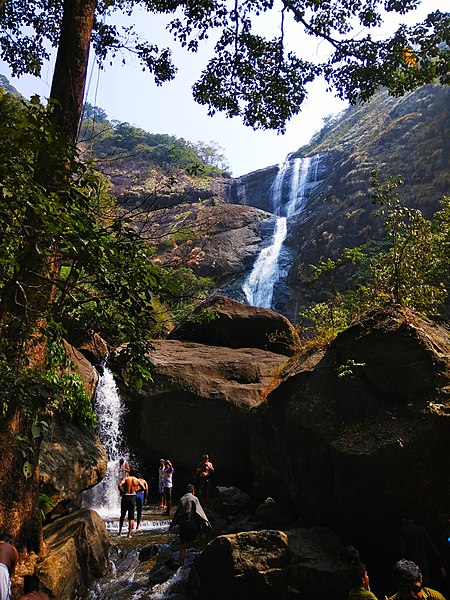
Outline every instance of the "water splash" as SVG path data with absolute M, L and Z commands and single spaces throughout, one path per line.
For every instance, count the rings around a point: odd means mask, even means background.
M 108 456 L 108 464 L 105 478 L 97 485 L 86 493 L 84 497 L 84 503 L 98 512 L 103 519 L 117 514 L 120 504 L 120 497 L 118 489 L 118 470 L 120 457 L 129 457 L 129 452 L 122 435 L 122 422 L 125 408 L 112 373 L 106 365 L 97 387 L 94 399 L 94 408 L 97 415 L 97 433 Z

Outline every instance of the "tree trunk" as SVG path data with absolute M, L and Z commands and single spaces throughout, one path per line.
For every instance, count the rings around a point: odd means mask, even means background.
M 62 25 L 50 97 L 58 102 L 54 115 L 54 121 L 58 129 L 71 144 L 76 142 L 79 123 L 81 117 L 87 70 L 90 44 L 97 0 L 64 0 Z
M 42 529 L 40 524 L 38 506 L 39 476 L 38 470 L 39 442 L 34 440 L 29 448 L 27 459 L 34 467 L 33 473 L 27 480 L 23 472 L 25 459 L 19 446 L 21 438 L 26 438 L 33 421 L 18 409 L 1 425 L 0 446 L 2 459 L 0 463 L 0 529 L 10 533 L 15 539 L 19 549 L 42 552 Z M 97 0 L 64 0 L 61 32 L 50 98 L 57 102 L 52 118 L 57 129 L 71 145 L 76 142 L 83 101 L 91 36 Z M 19 363 L 31 369 L 44 368 L 46 356 L 46 336 L 41 333 L 47 326 L 47 315 L 52 303 L 55 289 L 51 282 L 59 274 L 60 264 L 58 247 L 51 247 L 44 261 L 37 253 L 32 261 L 35 249 L 31 248 L 21 269 L 20 277 L 14 283 L 9 305 L 3 314 L 8 320 L 7 312 L 23 319 L 28 336 L 21 340 L 13 337 L 8 341 L 12 355 L 18 357 Z M 38 159 L 37 181 L 55 192 L 60 189 L 50 162 L 44 154 Z M 25 293 L 25 301 L 17 305 L 17 288 Z M 32 229 L 32 214 L 28 224 Z M 0 11 L 4 3 L 0 0 Z

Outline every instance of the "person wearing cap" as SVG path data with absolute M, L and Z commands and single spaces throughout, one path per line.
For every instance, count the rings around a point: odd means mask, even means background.
M 422 586 L 422 574 L 418 566 L 412 561 L 406 559 L 402 559 L 393 566 L 392 576 L 397 589 L 397 593 L 390 597 L 389 600 L 445 600 L 443 595 L 438 591 Z

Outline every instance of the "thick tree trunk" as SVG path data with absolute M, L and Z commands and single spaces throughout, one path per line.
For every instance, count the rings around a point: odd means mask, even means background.
M 50 97 L 59 103 L 55 110 L 54 117 L 55 124 L 59 130 L 70 143 L 75 143 L 81 114 L 85 87 L 90 43 L 97 0 L 64 0 L 64 9 L 59 43 Z
M 38 470 L 39 442 L 32 442 L 33 446 L 28 448 L 27 460 L 35 467 L 33 473 L 27 480 L 23 472 L 24 457 L 19 445 L 29 431 L 32 420 L 18 409 L 0 428 L 0 448 L 1 452 L 0 471 L 0 529 L 13 535 L 20 549 L 42 552 L 42 536 L 38 508 L 39 475 Z M 20 340 L 14 333 L 9 341 L 11 356 L 18 360 L 17 365 L 32 369 L 41 369 L 45 366 L 46 342 L 45 330 L 47 325 L 47 316 L 53 300 L 55 289 L 51 282 L 58 276 L 60 265 L 58 247 L 48 248 L 49 253 L 44 261 L 31 244 L 18 275 L 12 283 L 10 296 L 1 308 L 4 318 L 8 321 L 8 313 L 24 325 L 18 330 L 27 332 L 25 338 Z M 58 102 L 52 116 L 58 130 L 70 144 L 75 144 L 82 107 L 90 44 L 96 4 L 96 0 L 64 0 L 61 33 L 50 98 Z M 40 155 L 38 162 L 37 181 L 54 192 L 61 189 L 54 175 L 55 171 L 45 155 Z M 17 302 L 17 289 L 24 293 L 22 302 Z M 28 224 L 32 230 L 32 213 Z

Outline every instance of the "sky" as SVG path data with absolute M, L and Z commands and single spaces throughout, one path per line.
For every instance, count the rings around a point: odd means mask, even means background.
M 178 71 L 175 80 L 158 87 L 148 73 L 143 72 L 137 61 L 124 54 L 126 64 L 122 64 L 122 56 L 116 57 L 111 66 L 108 62 L 101 71 L 92 60 L 89 68 L 85 99 L 91 104 L 103 108 L 110 119 L 129 123 L 151 133 L 167 133 L 194 143 L 214 141 L 219 145 L 229 164 L 232 175 L 236 177 L 283 161 L 287 156 L 308 142 L 313 134 L 321 128 L 324 118 L 345 109 L 348 105 L 326 90 L 326 83 L 318 80 L 309 86 L 307 100 L 303 103 L 301 113 L 290 120 L 285 134 L 280 135 L 273 131 L 254 130 L 243 125 L 239 117 L 230 119 L 219 113 L 210 118 L 207 113 L 207 107 L 197 104 L 192 98 L 191 87 L 205 66 L 213 51 L 213 42 L 209 43 L 196 54 L 189 53 L 173 43 L 171 34 L 164 29 L 167 19 L 160 15 L 150 15 L 142 12 L 133 15 L 132 19 L 141 35 L 161 47 L 171 46 Z M 8 66 L 0 61 L 0 73 L 6 76 L 14 87 L 26 97 L 37 93 L 44 102 L 50 91 L 53 68 L 52 62 L 43 66 L 40 79 L 28 75 L 13 79 Z M 303 56 L 306 50 L 310 58 L 323 58 L 328 49 L 312 37 L 301 36 L 292 24 L 286 23 L 286 36 L 289 49 L 301 48 Z M 450 10 L 450 0 L 424 0 L 418 10 L 407 17 L 409 22 L 418 21 L 434 9 Z M 259 26 L 261 33 L 277 34 L 280 12 L 275 9 L 271 13 L 263 16 Z M 399 18 L 397 14 L 397 19 L 386 22 L 381 36 L 397 27 Z

